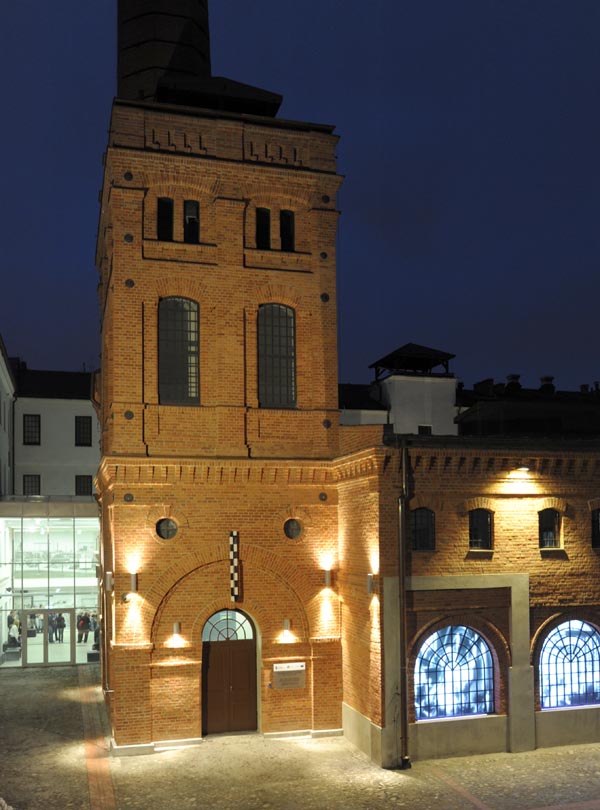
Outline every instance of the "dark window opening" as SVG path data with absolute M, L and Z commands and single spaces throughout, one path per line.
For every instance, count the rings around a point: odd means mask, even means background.
M 430 425 L 418 425 L 418 435 L 432 435 L 432 426 Z
M 200 214 L 199 203 L 196 201 L 186 200 L 184 203 L 184 242 L 194 244 L 200 243 Z
M 294 212 L 287 210 L 280 210 L 280 231 L 281 249 L 282 251 L 293 252 L 295 249 L 295 221 Z
M 39 414 L 23 414 L 23 445 L 40 445 L 41 441 L 41 418 Z
M 92 496 L 92 475 L 75 475 L 75 496 Z
M 594 548 L 600 548 L 600 509 L 596 509 L 591 512 L 592 546 Z
M 538 513 L 539 519 L 539 548 L 560 548 L 560 513 L 554 509 L 550 508 L 542 510 Z
M 257 249 L 269 250 L 271 247 L 271 213 L 270 209 L 262 208 L 256 208 L 256 245 Z
M 410 512 L 412 546 L 413 550 L 435 550 L 435 513 L 431 510 L 427 508 L 418 508 Z
M 492 512 L 486 509 L 474 509 L 469 512 L 469 547 L 472 549 L 492 549 L 493 539 L 493 516 Z
M 23 495 L 28 496 L 41 495 L 41 479 L 40 475 L 34 474 L 25 474 L 23 477 Z
M 278 304 L 268 304 L 258 308 L 258 395 L 260 407 L 285 408 L 296 407 L 296 360 L 295 337 L 295 313 L 292 308 Z
M 198 404 L 200 400 L 199 381 L 199 307 L 197 303 L 185 298 L 172 297 L 160 300 L 158 316 L 159 388 L 159 404 L 170 404 L 189 405 Z
M 92 420 L 91 416 L 75 416 L 75 446 L 92 446 Z
M 157 213 L 157 237 L 159 241 L 173 241 L 173 223 L 174 203 L 173 199 L 164 197 L 158 198 Z

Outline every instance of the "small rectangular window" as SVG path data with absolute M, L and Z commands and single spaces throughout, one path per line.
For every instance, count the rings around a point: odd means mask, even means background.
M 92 475 L 75 475 L 75 496 L 92 496 Z
M 418 435 L 424 436 L 427 435 L 427 436 L 432 435 L 432 426 L 430 425 L 418 425 Z
M 25 474 L 23 477 L 23 495 L 28 496 L 41 495 L 41 479 L 40 475 L 32 474 Z
M 184 203 L 184 242 L 194 244 L 200 243 L 200 219 L 199 204 L 197 201 L 187 200 Z
M 92 420 L 91 416 L 75 416 L 75 446 L 92 446 Z
M 491 511 L 486 509 L 474 509 L 469 512 L 469 545 L 470 549 L 478 549 L 491 550 L 493 547 L 493 515 Z
M 560 548 L 560 514 L 556 509 L 549 508 L 543 510 L 538 513 L 539 519 L 539 548 Z
M 157 237 L 159 241 L 173 241 L 173 218 L 174 204 L 173 199 L 164 197 L 158 198 L 157 213 Z
M 271 228 L 271 213 L 270 209 L 262 208 L 256 208 L 256 245 L 257 249 L 270 250 L 271 246 L 271 236 L 270 232 Z
M 41 441 L 41 418 L 39 414 L 23 414 L 23 445 L 40 445 Z
M 280 231 L 281 249 L 282 251 L 293 252 L 295 249 L 295 223 L 294 212 L 287 210 L 280 210 Z

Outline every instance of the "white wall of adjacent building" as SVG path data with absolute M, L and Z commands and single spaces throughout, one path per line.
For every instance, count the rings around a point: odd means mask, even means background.
M 54 497 L 74 497 L 76 493 L 76 476 L 96 476 L 100 455 L 99 447 L 100 437 L 99 423 L 94 408 L 89 400 L 58 399 L 29 397 L 21 397 L 16 400 L 14 432 L 15 495 L 24 495 L 23 482 L 24 476 L 40 476 L 40 495 Z M 24 418 L 30 416 L 39 415 L 40 432 L 38 444 L 25 444 L 23 432 Z M 76 446 L 76 417 L 89 417 L 91 421 L 91 444 L 87 446 Z
M 12 495 L 12 425 L 13 415 L 14 385 L 12 377 L 1 350 L 0 352 L 0 496 Z

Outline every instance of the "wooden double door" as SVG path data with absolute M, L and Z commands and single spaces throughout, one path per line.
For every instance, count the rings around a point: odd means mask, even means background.
M 202 664 L 202 734 L 257 730 L 257 678 L 256 643 L 254 639 L 203 641 Z

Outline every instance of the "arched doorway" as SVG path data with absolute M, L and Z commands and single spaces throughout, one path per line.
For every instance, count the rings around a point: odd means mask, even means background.
M 256 638 L 253 624 L 245 614 L 235 610 L 221 610 L 211 616 L 203 627 L 202 641 L 202 735 L 225 732 L 257 730 L 256 651 Z

